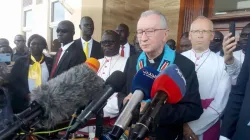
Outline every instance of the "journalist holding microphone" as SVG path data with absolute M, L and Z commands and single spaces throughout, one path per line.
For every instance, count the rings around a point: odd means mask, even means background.
M 126 76 L 126 86 L 123 91 L 122 94 L 118 94 L 118 103 L 120 106 L 132 97 L 131 91 L 132 81 L 135 74 L 142 68 L 147 66 L 152 68 L 160 72 L 171 64 L 176 64 L 183 73 L 186 83 L 186 93 L 182 100 L 179 103 L 170 105 L 171 104 L 166 104 L 161 107 L 159 112 L 153 125 L 155 129 L 149 134 L 149 138 L 152 138 L 158 140 L 183 140 L 183 124 L 197 119 L 199 118 L 203 111 L 201 106 L 201 102 L 198 87 L 199 89 L 197 77 L 195 70 L 195 65 L 189 60 L 187 58 L 172 50 L 165 43 L 168 39 L 168 31 L 169 31 L 166 18 L 159 11 L 150 10 L 142 13 L 140 18 L 137 24 L 137 36 L 140 46 L 143 51 L 141 54 L 135 55 L 129 58 L 127 61 L 124 72 Z M 144 106 L 145 102 L 141 102 L 141 108 L 145 107 Z

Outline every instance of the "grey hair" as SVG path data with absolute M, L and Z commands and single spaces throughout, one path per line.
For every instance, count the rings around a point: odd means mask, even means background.
M 213 31 L 214 29 L 213 22 L 208 18 L 204 16 L 199 16 L 194 20 L 193 21 L 191 24 L 190 29 L 191 30 L 194 22 L 201 19 L 202 20 L 207 20 L 211 26 L 211 30 Z
M 150 15 L 156 15 L 160 16 L 161 24 L 162 28 L 168 28 L 167 19 L 161 12 L 154 10 L 148 10 L 144 12 L 143 12 L 140 17 L 146 17 Z

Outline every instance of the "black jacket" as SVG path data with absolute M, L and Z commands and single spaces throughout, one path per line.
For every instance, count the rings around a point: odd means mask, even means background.
M 197 76 L 195 71 L 195 67 L 194 63 L 185 57 L 180 54 L 176 53 L 175 61 L 174 62 L 179 68 L 182 72 L 186 80 L 186 93 L 182 100 L 178 103 L 173 105 L 167 104 L 162 106 L 155 121 L 155 128 L 154 132 L 149 135 L 156 137 L 157 140 L 183 140 L 183 124 L 190 121 L 197 120 L 203 112 L 199 91 L 198 81 Z M 127 80 L 126 86 L 122 94 L 118 94 L 118 105 L 121 105 L 123 100 L 125 96 L 129 94 L 132 86 L 132 82 L 133 78 L 136 73 L 136 68 L 137 60 L 140 54 L 128 58 L 125 68 L 124 72 L 126 76 L 126 82 Z M 159 56 L 159 57 L 155 59 L 157 65 L 151 66 L 156 70 L 163 56 L 163 54 Z M 149 64 L 149 62 L 146 63 Z
M 91 57 L 98 59 L 104 58 L 104 54 L 102 48 L 101 49 L 101 44 L 98 42 L 94 40 L 93 41 L 92 48 L 90 56 Z M 81 43 L 81 38 L 80 38 L 76 40 L 75 41 L 78 47 L 79 45 L 83 50 L 82 41 Z
M 74 43 L 69 46 L 69 47 L 65 52 L 61 58 L 53 75 L 51 78 L 53 78 L 70 69 L 70 68 L 83 63 L 86 61 L 86 57 L 84 53 L 82 48 L 79 46 L 75 44 L 77 44 L 75 41 Z M 55 65 L 56 57 L 57 59 L 57 53 L 54 57 L 54 60 L 53 65 Z
M 11 95 L 11 101 L 14 114 L 19 113 L 28 107 L 29 103 L 28 93 L 30 93 L 28 83 L 28 74 L 30 61 L 30 55 L 27 55 L 29 56 L 19 58 L 15 63 L 11 71 L 11 75 L 10 75 L 8 88 Z M 50 72 L 52 68 L 52 65 L 53 59 L 48 57 L 44 56 L 44 60 L 48 68 L 49 73 Z
M 241 71 L 238 77 L 236 85 L 232 87 L 232 88 L 227 105 L 225 109 L 224 116 L 222 120 L 221 135 L 226 137 L 232 140 L 250 140 L 250 88 L 250 83 L 249 79 L 250 67 L 250 58 L 249 60 L 250 54 L 250 49 L 248 48 L 247 47 L 245 58 L 242 66 Z

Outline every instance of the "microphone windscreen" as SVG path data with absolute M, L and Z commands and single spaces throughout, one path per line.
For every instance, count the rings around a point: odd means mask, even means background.
M 114 72 L 107 78 L 105 83 L 106 85 L 110 85 L 114 90 L 114 91 L 118 92 L 122 92 L 121 91 L 124 86 L 126 81 L 125 80 L 125 76 L 123 72 L 119 71 L 116 71 Z
M 180 70 L 177 65 L 173 64 L 171 64 L 158 75 L 153 84 L 151 92 L 151 98 L 153 98 L 158 91 L 162 91 L 166 93 L 168 96 L 167 103 L 174 104 L 180 101 L 185 94 L 186 92 L 186 82 L 181 71 Z
M 81 64 L 72 68 L 53 79 L 52 79 L 43 85 L 35 89 L 31 92 L 30 97 L 31 101 L 35 101 L 41 105 L 45 113 L 44 116 L 44 122 L 45 126 L 49 128 L 54 125 L 63 120 L 69 119 L 74 112 L 75 108 L 82 106 L 86 106 L 89 102 L 95 99 L 99 99 L 105 91 L 103 88 L 104 86 L 104 80 L 101 78 L 91 69 L 85 64 Z
M 158 71 L 150 67 L 144 67 L 138 71 L 134 77 L 132 83 L 132 92 L 133 94 L 135 90 L 141 90 L 144 94 L 144 100 L 150 99 L 150 93 L 152 86 L 153 83 L 156 77 L 159 73 Z
M 97 59 L 90 57 L 92 58 L 88 58 L 85 62 L 90 68 L 96 72 L 98 72 L 100 65 L 99 61 Z

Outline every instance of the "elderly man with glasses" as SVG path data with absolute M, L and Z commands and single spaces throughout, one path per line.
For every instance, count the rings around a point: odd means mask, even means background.
M 168 39 L 169 30 L 168 29 L 167 21 L 164 15 L 157 11 L 151 10 L 142 13 L 140 18 L 137 24 L 137 37 L 141 48 L 143 52 L 137 55 L 132 56 L 128 58 L 125 68 L 124 72 L 126 76 L 126 86 L 121 94 L 118 94 L 118 105 L 121 105 L 125 103 L 130 99 L 132 95 L 131 90 L 132 82 L 133 78 L 137 71 L 146 66 L 154 68 L 156 70 L 160 71 L 164 69 L 171 64 L 176 64 L 183 73 L 183 75 L 186 81 L 186 93 L 182 100 L 178 103 L 173 105 L 169 104 L 163 105 L 158 113 L 156 118 L 153 124 L 153 126 L 149 135 L 150 139 L 163 140 L 183 140 L 183 125 L 184 123 L 198 119 L 202 113 L 201 103 L 200 99 L 198 82 L 194 64 L 190 60 L 178 53 L 172 50 L 166 43 Z M 141 111 L 146 103 L 141 101 Z M 121 96 L 127 96 L 124 98 Z
M 191 25 L 190 29 L 189 38 L 192 44 L 192 49 L 182 54 L 195 63 L 195 70 L 198 78 L 199 86 L 199 90 L 202 101 L 203 112 L 201 116 L 198 120 L 192 121 L 184 125 L 184 134 L 186 139 L 211 140 L 219 140 L 220 124 L 220 117 L 221 117 L 228 100 L 231 87 L 231 81 L 230 77 L 225 70 L 224 59 L 213 52 L 209 48 L 210 41 L 214 39 L 213 25 L 212 21 L 205 17 L 201 16 L 194 20 Z

